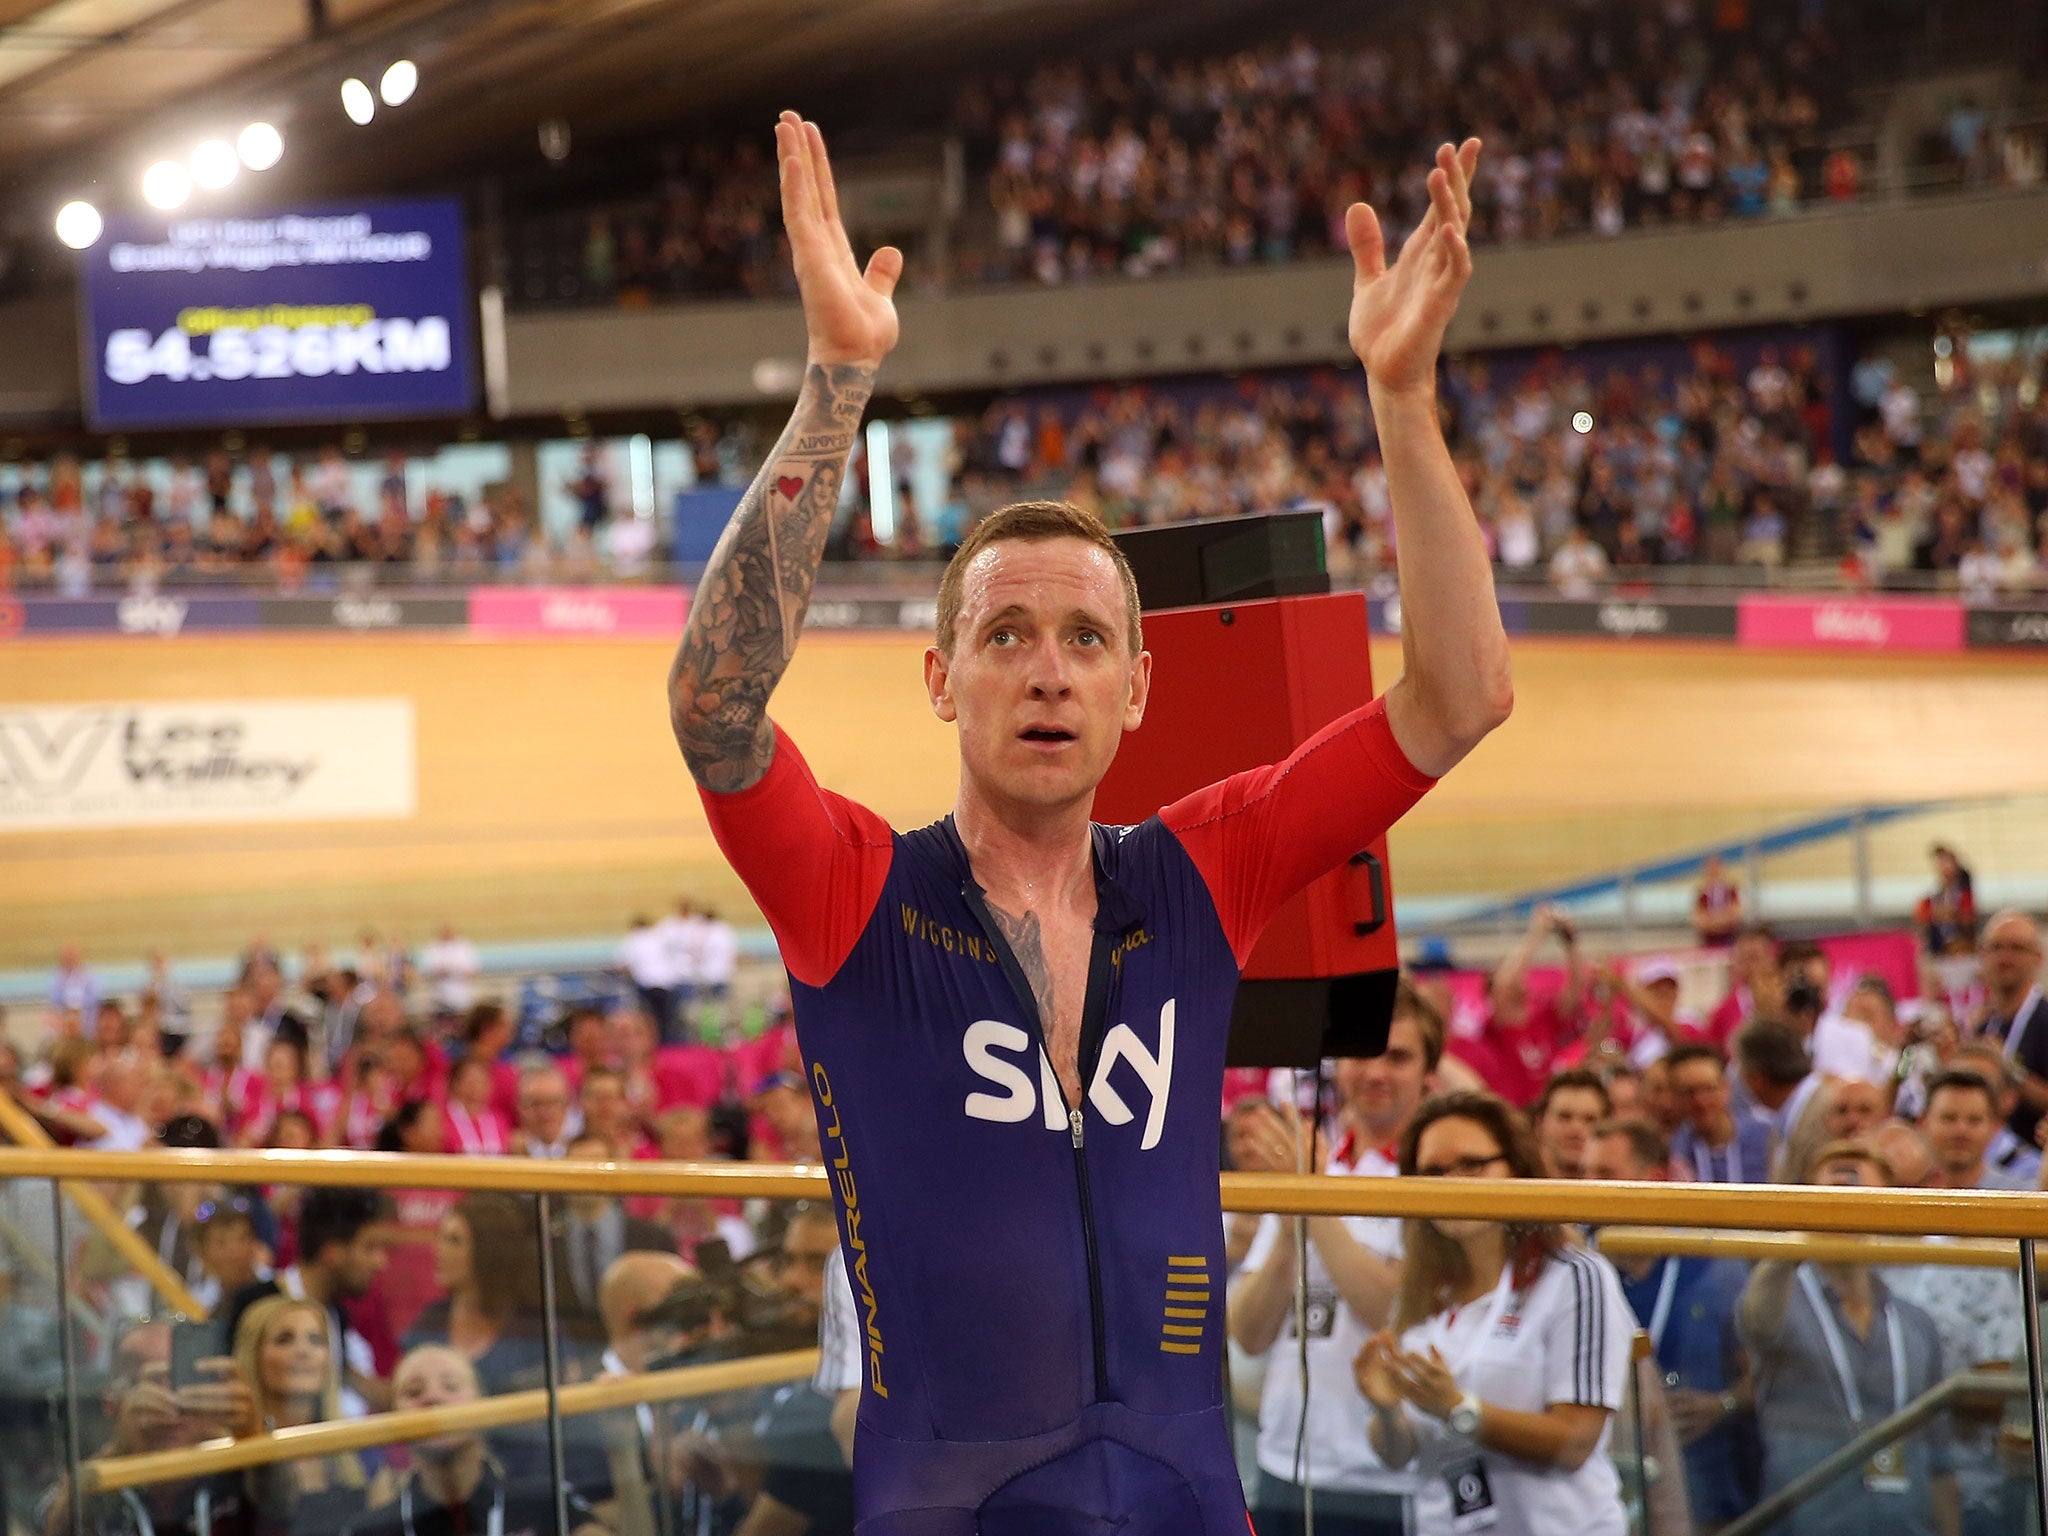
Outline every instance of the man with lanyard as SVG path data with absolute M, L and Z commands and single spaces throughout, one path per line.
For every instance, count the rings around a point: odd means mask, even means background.
M 1764 1492 L 1767 1497 L 1790 1484 L 1847 1443 L 1945 1379 L 1938 1327 L 1923 1309 L 1893 1293 L 1871 1265 L 1758 1262 L 1738 1307 L 1738 1322 L 1755 1364 L 1758 1421 L 1764 1447 Z M 1945 1412 L 1922 1429 L 1877 1451 L 1860 1467 L 1799 1508 L 1795 1529 L 1805 1536 L 1958 1536 L 1962 1516 Z M 1812 1182 L 1833 1187 L 1886 1186 L 1891 1172 L 1879 1156 L 1859 1143 L 1837 1142 L 1819 1149 Z
M 791 976 L 801 1043 L 868 1351 L 855 1461 L 863 1536 L 946 1536 L 999 1526 L 1048 1534 L 1114 1528 L 1129 1536 L 1222 1536 L 1245 1529 L 1222 1386 L 1222 1239 L 1216 1125 L 1231 1004 L 1242 965 L 1279 904 L 1368 845 L 1509 714 L 1509 663 L 1484 540 L 1442 436 L 1434 387 L 1439 349 L 1472 264 L 1464 239 L 1479 142 L 1442 146 L 1427 180 L 1431 205 L 1391 266 L 1372 210 L 1349 208 L 1354 284 L 1349 338 L 1366 371 L 1398 531 L 1405 671 L 1382 699 L 1331 722 L 1281 762 L 1210 785 L 1132 828 L 1093 825 L 1092 798 L 1122 739 L 1143 722 L 1153 660 L 1143 649 L 1135 577 L 1095 516 L 1062 503 L 1026 503 L 992 512 L 967 538 L 942 579 L 924 678 L 933 713 L 958 729 L 961 784 L 953 815 L 911 834 L 819 784 L 766 705 L 794 653 L 868 397 L 897 336 L 895 250 L 855 264 L 817 127 L 787 113 L 777 127 L 784 213 L 809 335 L 809 360 L 794 415 L 707 563 L 669 679 L 671 723 L 719 844 L 764 911 Z M 1270 677 L 1208 678 L 1220 711 L 1275 684 Z
M 1373 1454 L 1366 1434 L 1367 1414 L 1351 1365 L 1368 1338 L 1387 1323 L 1400 1272 L 1401 1222 L 1391 1218 L 1307 1217 L 1308 1280 L 1305 1318 L 1297 1319 L 1298 1274 L 1295 1222 L 1265 1214 L 1228 1298 L 1233 1341 L 1250 1356 L 1266 1356 L 1258 1420 L 1259 1487 L 1254 1502 L 1258 1536 L 1292 1536 L 1303 1529 L 1303 1487 L 1314 1488 L 1315 1528 L 1329 1536 L 1400 1536 L 1414 1475 L 1386 1469 Z M 1385 1177 L 1397 1175 L 1399 1144 L 1419 1104 L 1434 1089 L 1446 1031 L 1435 1009 L 1402 979 L 1385 1050 L 1378 1057 L 1338 1060 L 1334 1076 L 1341 1098 L 1337 1143 L 1321 1172 Z M 1278 1110 L 1245 1135 L 1243 1169 L 1292 1173 L 1298 1169 L 1298 1139 Z
M 2011 1116 L 2011 1129 L 2024 1140 L 2031 1141 L 2044 1112 L 2048 1112 L 2048 1002 L 2039 983 L 2043 956 L 2040 928 L 2029 915 L 2014 909 L 1995 914 L 1986 925 L 1980 949 L 1987 999 L 1981 1033 L 2002 1043 L 2006 1055 L 2020 1073 L 2020 1099 Z
M 1757 1501 L 1761 1464 L 1747 1360 L 1735 1323 L 1735 1310 L 1747 1277 L 1743 1265 L 1729 1260 L 1614 1257 L 1628 1303 L 1649 1335 L 1685 1461 L 1688 1499 L 1693 1518 L 1709 1530 L 1737 1518 Z M 1656 1129 L 1637 1121 L 1610 1120 L 1596 1127 L 1588 1152 L 1585 1175 L 1592 1180 L 1669 1181 L 1669 1145 Z
M 1678 1047 L 1666 1056 L 1672 1087 L 1687 1118 L 1673 1138 L 1673 1153 L 1695 1181 L 1730 1184 L 1769 1182 L 1772 1147 L 1771 1127 L 1760 1115 L 1738 1114 L 1731 1105 L 1724 1062 L 1712 1046 L 1693 1044 Z

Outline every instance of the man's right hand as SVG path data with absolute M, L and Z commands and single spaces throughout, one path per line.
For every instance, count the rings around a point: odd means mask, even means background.
M 782 208 L 807 325 L 809 361 L 820 365 L 858 364 L 876 368 L 897 343 L 899 327 L 892 296 L 903 269 L 903 254 L 891 245 L 876 249 L 863 272 L 857 264 L 840 216 L 834 181 L 820 128 L 791 112 L 784 112 L 776 126 Z

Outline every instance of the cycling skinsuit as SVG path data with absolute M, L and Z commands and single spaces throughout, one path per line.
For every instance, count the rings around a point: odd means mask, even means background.
M 995 926 L 950 818 L 904 835 L 848 799 L 822 789 L 779 729 L 769 772 L 746 791 L 703 796 L 717 840 L 769 918 L 791 977 L 797 1032 L 809 1075 L 866 1353 L 854 1468 L 860 1536 L 1241 1536 L 1247 1527 L 1222 1394 L 1225 1321 L 1218 1122 L 1227 1031 L 1242 962 L 1279 904 L 1374 840 L 1433 784 L 1404 758 L 1378 701 L 1327 726 L 1283 761 L 1204 788 L 1137 826 L 1092 828 L 1098 906 L 1080 1046 L 1085 1104 L 1070 1107 L 1044 1053 L 1033 993 Z

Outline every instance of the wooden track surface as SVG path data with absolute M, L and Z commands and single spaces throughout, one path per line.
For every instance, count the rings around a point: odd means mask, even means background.
M 712 842 L 667 729 L 663 689 L 669 643 L 325 636 L 42 640 L 8 647 L 0 698 L 12 702 L 411 694 L 419 717 L 419 815 L 407 821 L 0 836 L 0 967 L 41 965 L 70 937 L 103 959 L 135 958 L 151 943 L 178 953 L 226 953 L 260 930 L 281 945 L 348 938 L 365 923 L 419 942 L 446 916 L 480 939 L 606 932 L 688 890 L 738 915 L 751 910 Z M 1397 883 L 1415 894 L 1517 889 L 1858 801 L 2048 793 L 2048 666 L 2021 656 L 1868 657 L 1756 652 L 1706 645 L 1530 640 L 1518 642 L 1516 717 L 1397 828 L 1392 848 Z M 825 781 L 905 827 L 948 809 L 957 773 L 951 734 L 925 706 L 916 637 L 812 635 L 777 696 L 777 713 Z M 2027 823 L 1984 821 L 1979 836 L 2013 837 L 2048 856 L 2048 800 Z M 1910 825 L 1884 845 L 1918 862 L 1927 833 Z M 1390 643 L 1373 653 L 1382 684 L 1400 665 Z

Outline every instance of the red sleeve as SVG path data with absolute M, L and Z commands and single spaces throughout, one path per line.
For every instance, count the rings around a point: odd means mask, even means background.
M 1162 820 L 1183 844 L 1202 874 L 1239 965 L 1244 964 L 1265 925 L 1284 900 L 1373 843 L 1437 782 L 1414 769 L 1393 737 L 1380 699 L 1325 726 L 1279 763 L 1239 773 L 1187 796 L 1161 812 Z
M 885 820 L 849 799 L 821 788 L 789 737 L 777 726 L 772 760 L 766 774 L 753 786 L 731 794 L 699 789 L 714 838 L 766 916 L 790 975 L 809 986 L 824 986 L 847 959 L 878 902 L 893 856 L 893 836 Z

